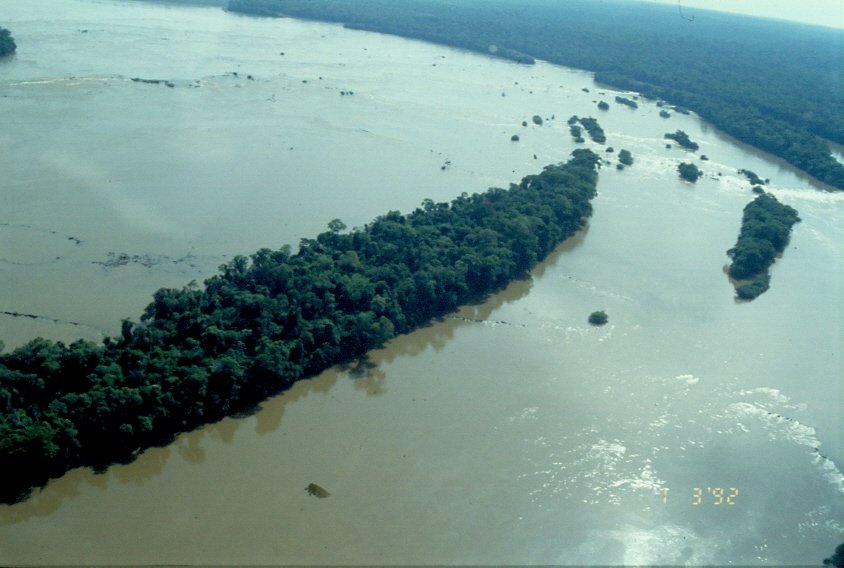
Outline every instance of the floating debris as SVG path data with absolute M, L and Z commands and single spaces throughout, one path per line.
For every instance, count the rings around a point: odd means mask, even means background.
M 122 253 L 108 252 L 106 261 L 92 261 L 92 264 L 96 264 L 109 268 L 115 268 L 125 266 L 129 264 L 138 264 L 147 268 L 151 268 L 164 263 L 169 263 L 178 264 L 187 263 L 192 267 L 196 266 L 194 262 L 195 258 L 190 252 L 181 258 L 175 259 L 166 255 L 153 255 L 149 254 L 137 255 L 130 255 L 126 253 Z

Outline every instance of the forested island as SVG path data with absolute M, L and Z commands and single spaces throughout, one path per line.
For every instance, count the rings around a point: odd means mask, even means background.
M 740 232 L 736 245 L 726 252 L 732 260 L 727 272 L 731 278 L 740 281 L 736 283 L 736 294 L 739 299 L 753 300 L 768 289 L 770 280 L 769 267 L 774 263 L 776 255 L 782 253 L 789 240 L 791 227 L 800 220 L 797 211 L 791 207 L 783 204 L 770 194 L 762 193 L 744 208 Z
M 387 0 L 229 0 L 228 10 L 271 17 L 280 15 L 342 23 L 346 26 L 425 40 L 527 63 L 539 58 L 561 65 L 593 71 L 598 82 L 692 110 L 728 134 L 779 157 L 834 188 L 844 189 L 844 166 L 834 158 L 825 139 L 844 144 L 844 39 L 836 30 L 696 10 L 697 18 L 690 21 L 679 16 L 676 7 L 633 2 L 514 0 L 480 3 L 443 2 L 439 0 L 409 0 L 399 3 Z
M 17 46 L 9 30 L 2 27 L 0 27 L 0 57 L 2 57 L 15 52 Z
M 522 276 L 562 241 L 580 229 L 591 214 L 600 157 L 587 149 L 578 149 L 567 163 L 548 166 L 507 189 L 494 188 L 479 194 L 463 194 L 448 204 L 427 200 L 409 215 L 392 211 L 349 233 L 337 218 L 316 239 L 302 239 L 295 255 L 286 247 L 236 257 L 200 287 L 194 283 L 181 289 L 159 289 L 138 322 L 124 320 L 120 336 L 104 339 L 102 346 L 82 339 L 69 345 L 38 338 L 0 358 L 0 466 L 5 478 L 0 494 L 5 503 L 24 497 L 29 489 L 78 466 L 100 466 L 132 458 L 142 449 L 171 440 L 175 434 L 254 407 L 259 401 L 335 364 L 356 359 L 399 334 L 409 332 Z

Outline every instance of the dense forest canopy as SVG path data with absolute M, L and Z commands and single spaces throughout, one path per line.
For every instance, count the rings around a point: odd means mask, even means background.
M 13 53 L 16 49 L 16 45 L 14 40 L 9 30 L 4 28 L 0 27 L 0 57 Z
M 128 458 L 141 449 L 250 406 L 301 379 L 341 362 L 359 357 L 398 334 L 405 333 L 501 287 L 527 271 L 586 222 L 596 190 L 598 155 L 580 148 L 567 163 L 549 166 L 506 190 L 494 188 L 480 194 L 463 194 L 448 204 L 427 200 L 408 216 L 392 211 L 347 234 L 341 220 L 330 221 L 327 232 L 301 241 L 299 251 L 262 249 L 249 258 L 237 256 L 202 286 L 158 290 L 138 322 L 123 321 L 121 335 L 98 345 L 81 339 L 69 345 L 38 338 L 0 358 L 0 469 L 4 475 L 0 498 L 13 501 L 32 487 L 77 466 L 105 464 Z
M 448 0 L 229 0 L 229 10 L 262 15 L 283 15 L 343 23 L 347 26 L 425 40 L 529 63 L 534 56 L 557 64 L 594 71 L 599 82 L 692 109 L 715 126 L 743 141 L 782 158 L 821 181 L 844 190 L 844 166 L 834 159 L 824 138 L 844 144 L 844 36 L 830 29 L 702 11 L 691 22 L 679 16 L 676 8 L 621 0 L 596 2 L 589 0 L 491 0 L 483 2 Z

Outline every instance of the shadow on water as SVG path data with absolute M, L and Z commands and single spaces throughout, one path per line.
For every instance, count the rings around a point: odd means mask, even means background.
M 65 500 L 78 497 L 84 485 L 105 491 L 112 482 L 142 486 L 150 479 L 161 474 L 174 451 L 186 462 L 196 465 L 203 463 L 207 456 L 202 442 L 208 438 L 230 444 L 245 420 L 254 417 L 256 434 L 270 434 L 280 427 L 287 407 L 311 395 L 328 395 L 340 379 L 350 379 L 355 389 L 375 397 L 386 392 L 387 374 L 380 367 L 402 357 L 414 357 L 429 349 L 440 352 L 454 336 L 457 329 L 487 319 L 494 311 L 527 295 L 536 279 L 542 278 L 548 268 L 556 264 L 564 253 L 571 251 L 580 245 L 588 232 L 588 226 L 556 247 L 543 262 L 536 266 L 527 277 L 512 282 L 502 290 L 491 295 L 480 303 L 463 306 L 458 311 L 459 317 L 441 319 L 411 333 L 395 338 L 382 348 L 375 350 L 358 360 L 333 367 L 313 377 L 298 381 L 286 391 L 260 403 L 250 412 L 177 435 L 168 446 L 147 448 L 128 463 L 110 465 L 99 472 L 89 468 L 77 468 L 37 489 L 24 501 L 11 505 L 0 504 L 0 526 L 16 524 L 32 518 L 50 515 L 59 509 Z

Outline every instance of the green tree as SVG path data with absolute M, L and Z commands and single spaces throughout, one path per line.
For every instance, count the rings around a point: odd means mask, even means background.
M 331 233 L 337 234 L 343 231 L 347 228 L 345 224 L 339 219 L 336 218 L 328 223 L 328 228 Z

